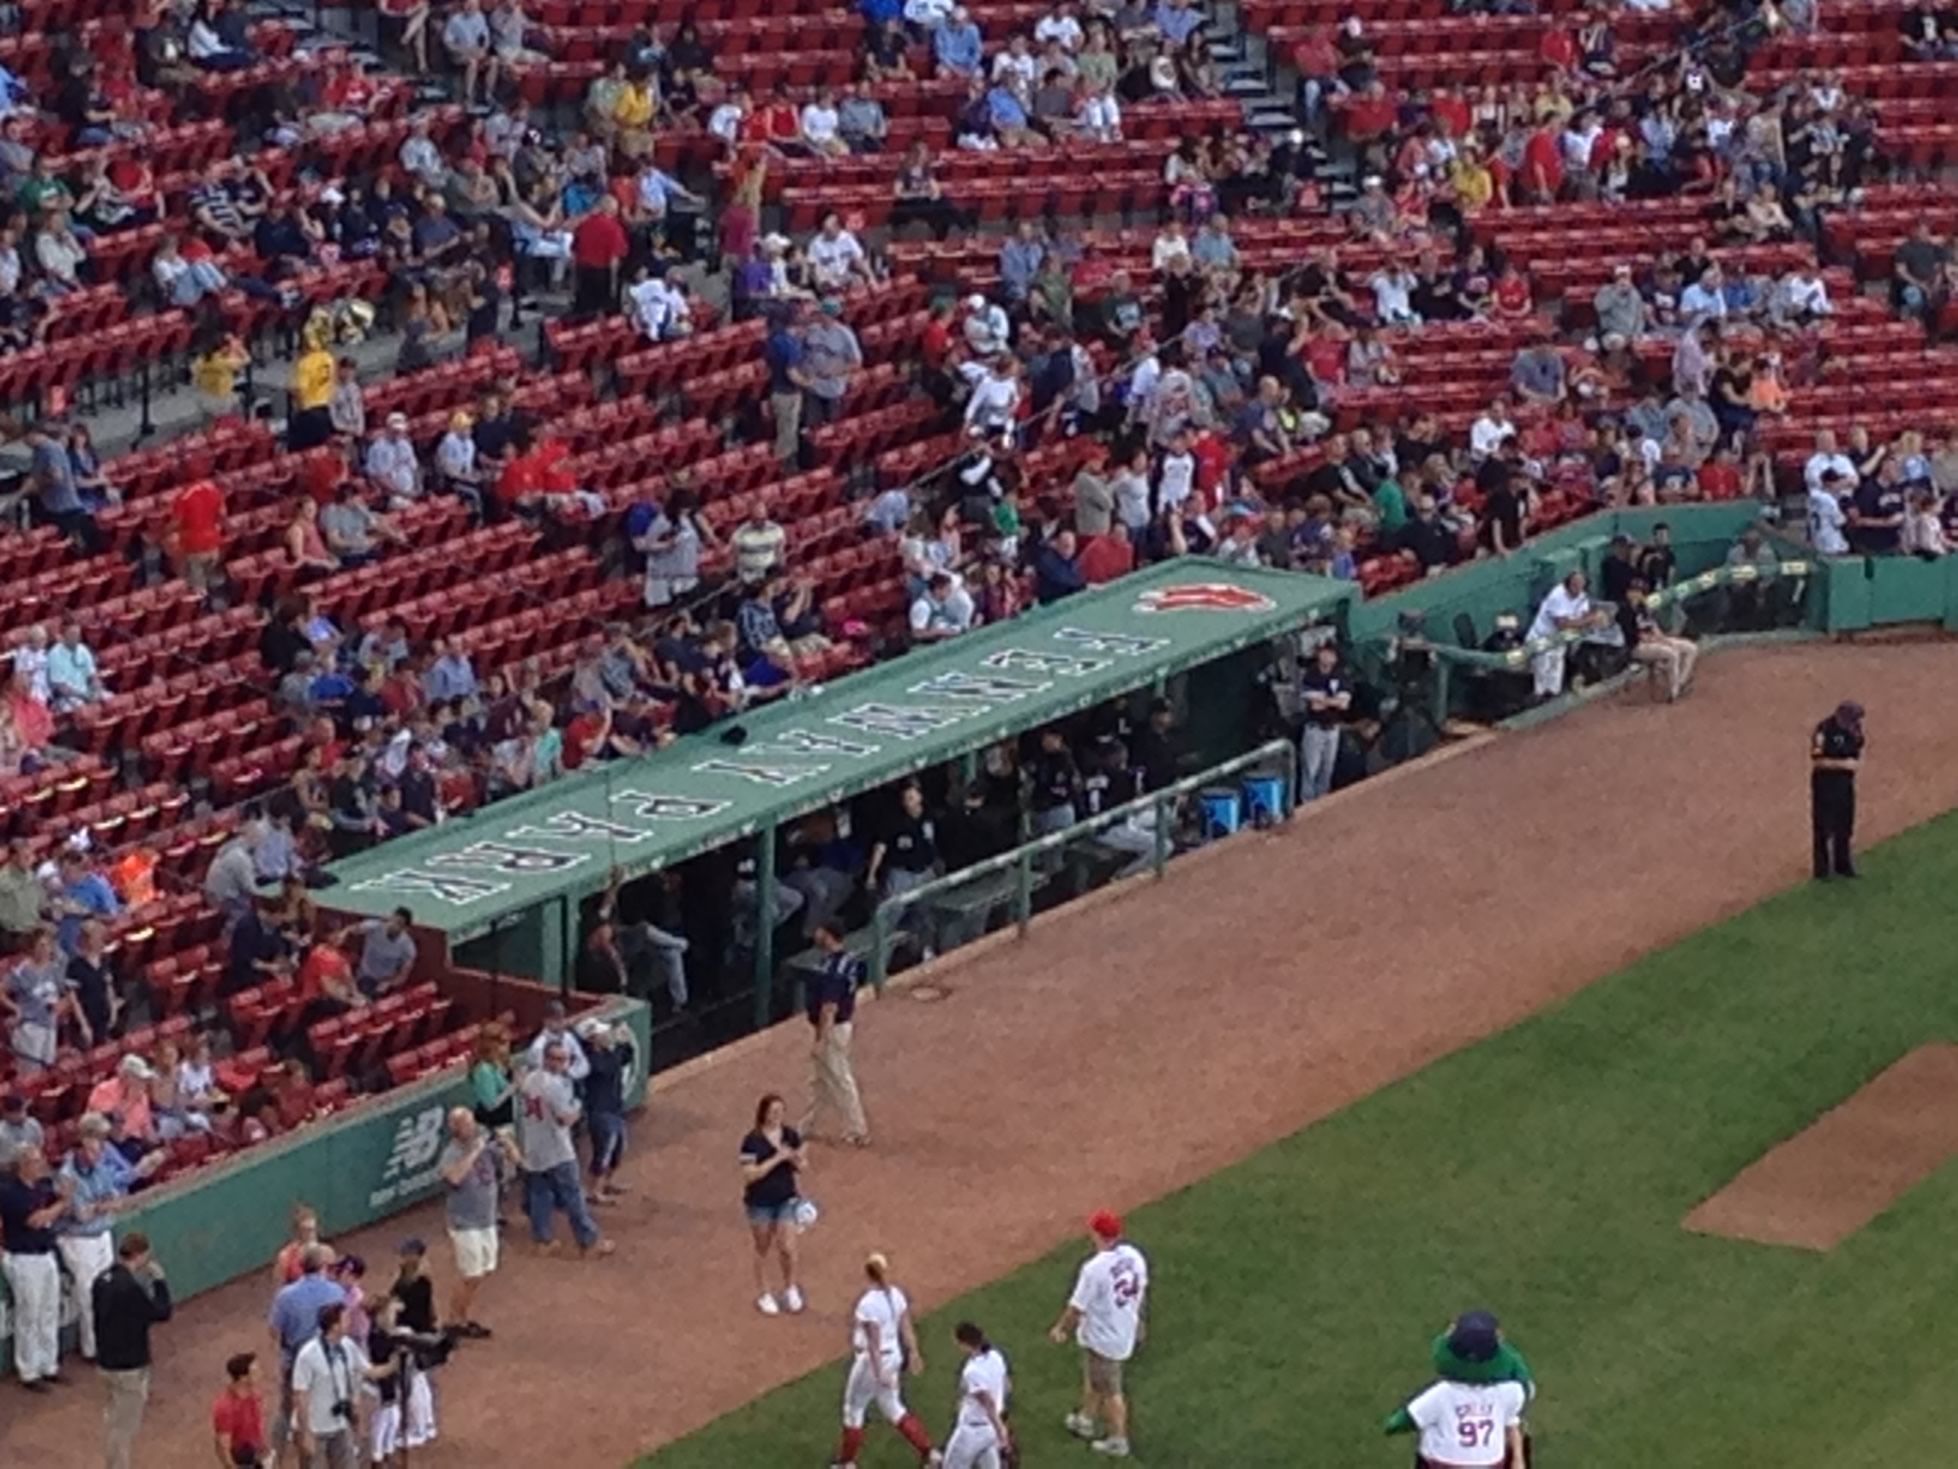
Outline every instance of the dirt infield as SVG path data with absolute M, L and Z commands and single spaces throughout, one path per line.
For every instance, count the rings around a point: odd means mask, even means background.
M 634 1134 L 630 1202 L 610 1218 L 621 1252 L 602 1265 L 513 1259 L 482 1298 L 496 1341 L 467 1346 L 442 1383 L 444 1440 L 417 1464 L 618 1466 L 842 1352 L 856 1260 L 871 1244 L 894 1252 L 906 1283 L 927 1306 L 1006 1272 L 1073 1234 L 1093 1206 L 1131 1207 L 1192 1181 L 1564 996 L 1648 950 L 1734 913 L 1807 874 L 1805 747 L 1810 725 L 1845 696 L 1871 709 L 1861 835 L 1873 839 L 1958 804 L 1958 644 L 1871 648 L 1789 647 L 1730 652 L 1707 661 L 1691 698 L 1675 708 L 1622 698 L 1338 797 L 1281 833 L 1248 836 L 1181 866 L 1146 901 L 1103 901 L 1041 925 L 1030 940 L 944 966 L 938 1003 L 891 999 L 867 1009 L 857 1043 L 877 1146 L 866 1154 L 819 1150 L 808 1183 L 825 1216 L 807 1244 L 811 1315 L 771 1322 L 752 1311 L 733 1157 L 758 1092 L 801 1089 L 807 1036 L 792 1025 L 721 1054 L 661 1089 Z M 204 1415 L 227 1352 L 262 1345 L 266 1283 L 254 1278 L 194 1303 L 162 1335 L 156 1394 L 138 1461 L 148 1469 L 211 1463 Z M 92 1383 L 42 1403 L 0 1385 L 0 1462 L 63 1468 L 98 1462 L 99 1403 Z M 439 1214 L 427 1208 L 350 1243 L 374 1261 L 410 1232 L 439 1237 Z M 821 1453 L 832 1424 L 811 1424 L 811 1453 Z
M 1958 1046 L 1937 1045 L 1914 1050 L 1796 1136 L 1776 1146 L 1689 1214 L 1683 1224 L 1689 1230 L 1767 1244 L 1827 1251 L 1857 1233 L 1958 1151 Z

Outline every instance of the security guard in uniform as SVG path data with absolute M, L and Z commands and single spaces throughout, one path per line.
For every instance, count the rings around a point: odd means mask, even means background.
M 1814 874 L 1817 880 L 1856 876 L 1851 849 L 1855 812 L 1855 779 L 1865 744 L 1862 728 L 1864 709 L 1854 702 L 1845 702 L 1815 728 L 1811 746 L 1811 792 Z

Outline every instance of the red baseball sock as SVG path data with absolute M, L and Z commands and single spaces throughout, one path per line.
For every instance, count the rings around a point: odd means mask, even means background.
M 915 1414 L 908 1414 L 895 1425 L 897 1431 L 920 1454 L 921 1460 L 928 1458 L 934 1446 L 927 1431 Z
M 836 1457 L 839 1464 L 854 1465 L 865 1437 L 865 1429 L 845 1427 L 842 1431 L 839 1447 Z

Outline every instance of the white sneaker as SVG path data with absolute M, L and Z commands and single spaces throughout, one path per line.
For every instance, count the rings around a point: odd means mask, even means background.
M 1105 1456 L 1118 1458 L 1129 1457 L 1131 1451 L 1128 1441 L 1124 1438 L 1109 1437 L 1092 1441 L 1089 1446 L 1091 1450 Z
M 756 1302 L 757 1309 L 763 1314 L 769 1316 L 775 1316 L 780 1314 L 781 1308 L 775 1296 L 771 1293 L 763 1293 Z
M 782 1303 L 789 1313 L 799 1313 L 803 1311 L 805 1306 L 804 1297 L 797 1286 L 789 1286 L 783 1294 Z
M 1068 1432 L 1081 1439 L 1091 1440 L 1096 1437 L 1097 1427 L 1093 1419 L 1078 1412 L 1071 1412 L 1064 1418 L 1064 1424 Z

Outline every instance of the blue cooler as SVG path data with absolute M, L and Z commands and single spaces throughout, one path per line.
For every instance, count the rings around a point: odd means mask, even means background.
M 1243 805 L 1239 791 L 1232 789 L 1211 789 L 1199 792 L 1200 830 L 1203 841 L 1208 841 L 1238 833 L 1242 825 Z
M 1246 777 L 1242 783 L 1243 806 L 1246 817 L 1254 828 L 1270 826 L 1282 820 L 1284 815 L 1285 780 L 1280 776 L 1261 775 Z

